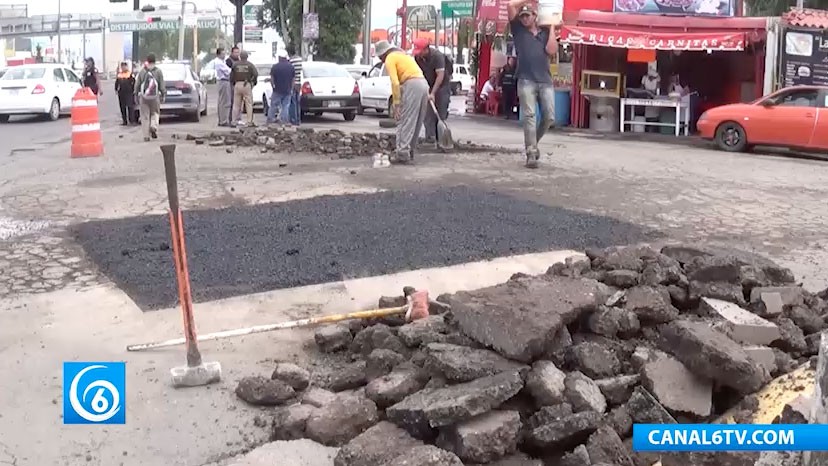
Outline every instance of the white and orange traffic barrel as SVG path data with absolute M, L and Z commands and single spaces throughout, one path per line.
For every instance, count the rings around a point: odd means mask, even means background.
M 72 126 L 72 139 L 71 158 L 95 157 L 103 155 L 103 144 L 99 117 L 97 96 L 88 88 L 84 87 L 78 90 L 74 96 L 71 114 Z

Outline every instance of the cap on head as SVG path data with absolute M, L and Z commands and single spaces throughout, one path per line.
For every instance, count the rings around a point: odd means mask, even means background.
M 375 44 L 375 52 L 376 56 L 382 59 L 392 50 L 396 47 L 390 44 L 387 40 L 381 40 Z
M 428 40 L 423 38 L 418 38 L 413 41 L 413 55 L 421 55 L 424 51 L 428 50 L 430 44 Z
M 240 59 L 243 60 L 247 60 L 249 57 L 249 55 L 247 51 L 241 51 L 240 55 Z
M 535 12 L 533 8 L 528 5 L 524 5 L 519 11 L 519 15 L 520 17 L 527 16 L 534 16 Z
M 286 50 L 284 49 L 279 49 L 277 53 L 277 58 L 281 58 L 280 59 L 284 58 L 288 58 L 288 54 Z

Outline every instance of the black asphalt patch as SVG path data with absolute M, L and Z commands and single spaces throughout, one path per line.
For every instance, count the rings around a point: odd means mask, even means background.
M 407 191 L 321 197 L 290 202 L 184 212 L 186 242 L 194 301 L 199 302 L 265 291 L 427 268 L 445 266 L 526 253 L 627 244 L 652 239 L 654 234 L 632 224 L 609 218 L 534 203 L 493 192 L 462 187 L 425 191 Z M 76 238 L 100 270 L 124 290 L 144 311 L 174 306 L 178 302 L 167 215 L 86 222 L 75 227 Z

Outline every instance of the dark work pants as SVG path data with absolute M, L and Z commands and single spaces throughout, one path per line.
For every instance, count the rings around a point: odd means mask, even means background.
M 120 113 L 121 111 L 122 121 L 124 124 L 131 123 L 135 123 L 135 115 L 134 108 L 135 108 L 133 95 L 131 93 L 127 94 L 118 94 Z
M 434 104 L 442 120 L 446 120 L 448 117 L 448 111 L 451 97 L 450 86 L 448 85 L 443 85 L 436 93 Z M 436 141 L 437 135 L 437 129 L 438 119 L 430 105 L 429 106 L 424 121 L 426 141 Z
M 503 114 L 508 118 L 512 118 L 515 114 L 514 109 L 517 103 L 517 86 L 513 87 L 504 87 L 502 93 L 503 98 L 502 107 Z

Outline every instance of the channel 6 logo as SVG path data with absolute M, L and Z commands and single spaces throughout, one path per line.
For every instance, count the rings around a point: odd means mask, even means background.
M 63 362 L 63 416 L 64 424 L 125 424 L 125 362 Z

